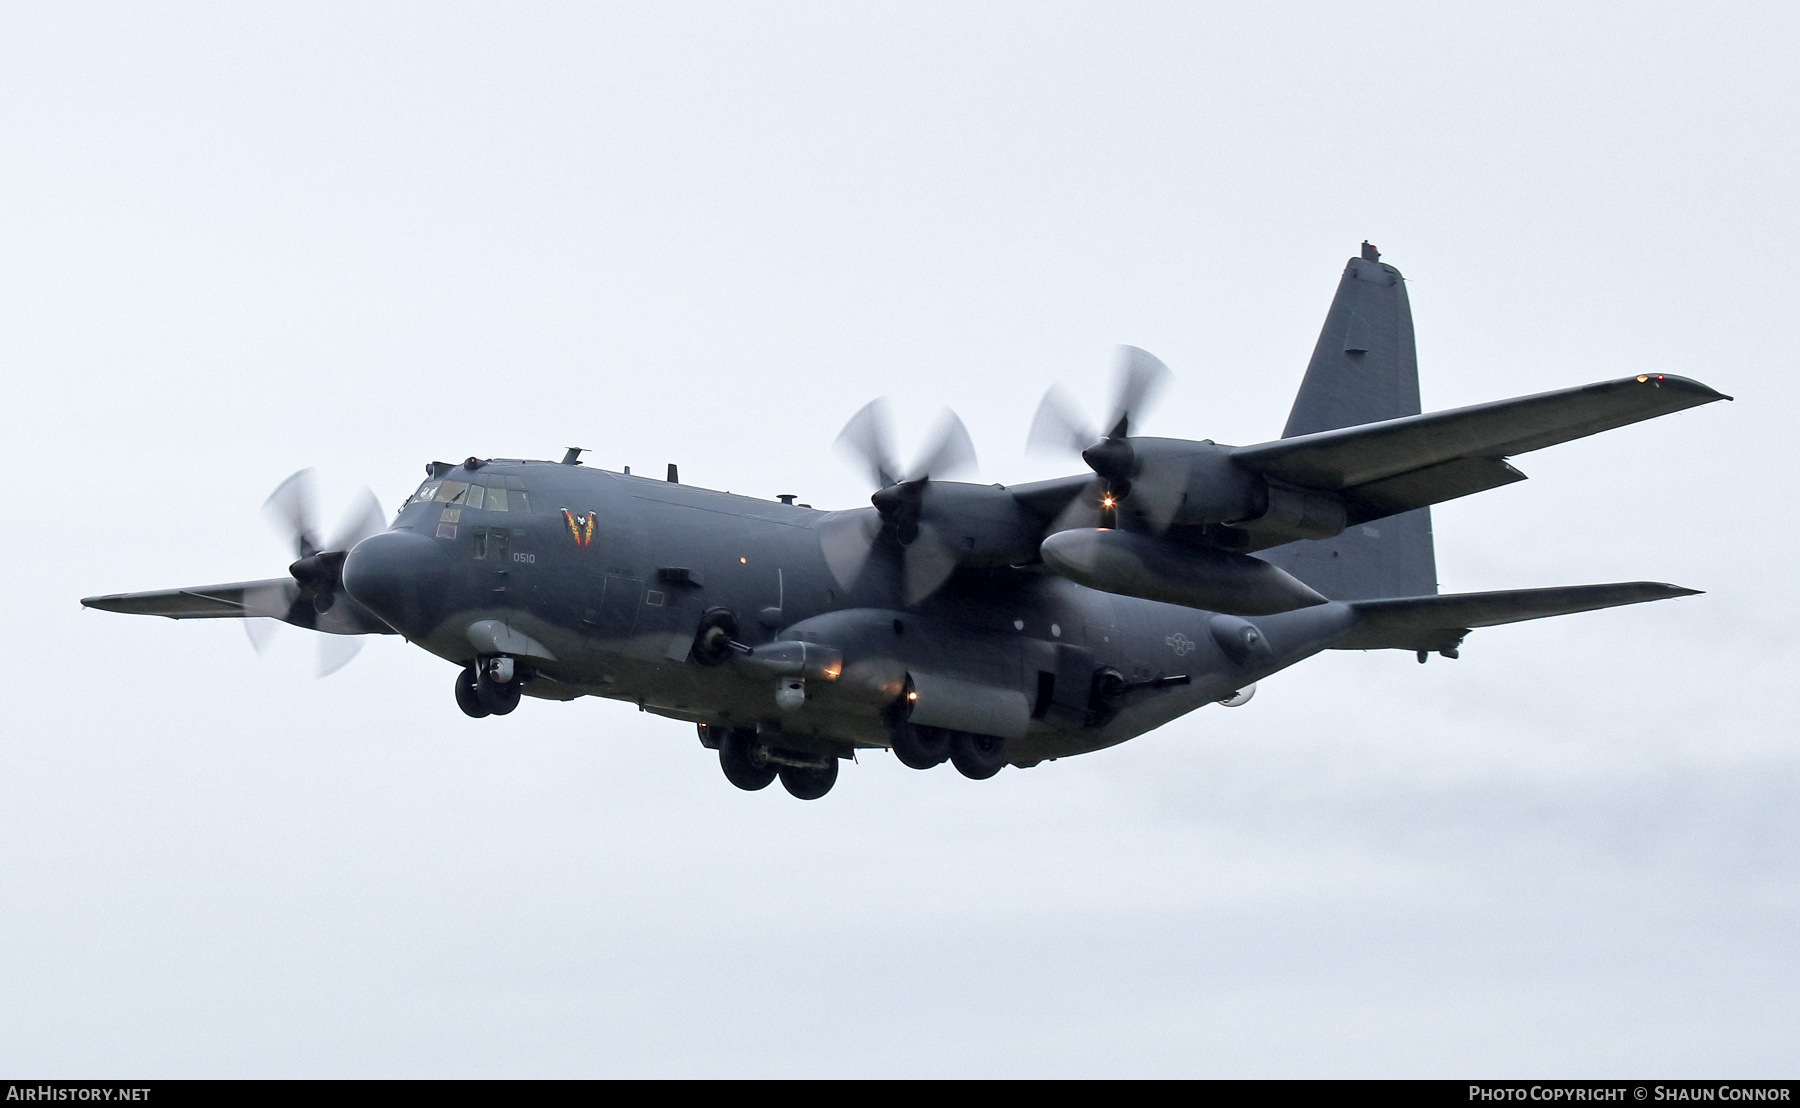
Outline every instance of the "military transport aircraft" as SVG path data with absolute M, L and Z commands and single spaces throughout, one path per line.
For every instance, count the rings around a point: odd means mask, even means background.
M 554 701 L 599 695 L 695 725 L 733 785 L 754 791 L 778 778 L 794 797 L 821 798 L 857 749 L 888 748 L 909 768 L 952 764 L 970 779 L 1113 746 L 1208 704 L 1242 705 L 1260 680 L 1325 649 L 1394 649 L 1453 658 L 1471 629 L 1694 593 L 1652 581 L 1439 595 L 1428 506 L 1525 479 L 1506 458 L 1727 397 L 1689 378 L 1654 373 L 1421 415 L 1410 306 L 1401 274 L 1366 243 L 1345 269 L 1281 439 L 1245 446 L 1133 435 L 1133 427 L 1168 370 L 1146 352 L 1124 348 L 1117 400 L 1101 428 L 1087 429 L 1053 389 L 1033 422 L 1032 443 L 1078 452 L 1089 473 L 1010 487 L 950 481 L 974 459 L 967 434 L 953 416 L 910 470 L 895 464 L 880 404 L 857 413 L 839 440 L 865 463 L 876 489 L 867 507 L 823 512 L 785 495 L 770 501 L 682 485 L 672 464 L 664 481 L 583 466 L 574 448 L 559 461 L 478 458 L 428 464 L 426 479 L 387 527 L 375 505 L 332 540 L 317 536 L 303 473 L 282 485 L 267 506 L 293 534 L 298 557 L 278 579 L 86 598 L 87 607 L 176 618 L 271 618 L 334 636 L 396 634 L 455 665 L 454 698 L 470 717 L 509 714 L 525 696 Z

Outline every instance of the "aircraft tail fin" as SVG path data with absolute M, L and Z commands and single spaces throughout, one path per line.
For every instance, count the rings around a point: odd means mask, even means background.
M 1411 308 L 1402 275 L 1395 267 L 1379 261 L 1379 252 L 1365 241 L 1360 256 L 1348 261 L 1282 436 L 1288 438 L 1422 413 Z M 1420 508 L 1349 528 L 1335 538 L 1292 543 L 1257 554 L 1334 600 L 1419 596 L 1437 593 L 1435 557 L 1429 508 Z

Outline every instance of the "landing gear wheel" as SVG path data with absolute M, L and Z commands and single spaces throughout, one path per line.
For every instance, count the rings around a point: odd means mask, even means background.
M 950 757 L 957 770 L 970 779 L 985 780 L 997 774 L 1006 765 L 1006 741 L 999 737 L 958 732 L 952 740 Z
M 495 682 L 484 670 L 477 678 L 476 691 L 481 704 L 487 712 L 496 715 L 506 715 L 516 708 L 521 697 L 520 684 L 517 680 L 504 683 Z
M 474 668 L 470 667 L 459 672 L 456 679 L 455 690 L 456 703 L 465 714 L 474 718 L 483 718 L 491 713 L 480 700 L 477 688 L 477 678 Z
M 951 733 L 942 730 L 903 722 L 893 728 L 891 736 L 891 749 L 900 762 L 907 767 L 919 770 L 929 769 L 941 764 L 951 756 Z
M 725 734 L 719 745 L 720 765 L 727 779 L 738 788 L 754 792 L 766 787 L 776 778 L 777 769 L 762 757 L 762 745 L 753 730 L 733 729 Z
M 834 785 L 838 775 L 838 758 L 832 757 L 825 768 L 809 767 L 799 767 L 784 765 L 779 768 L 779 775 L 784 788 L 793 796 L 802 800 L 811 800 L 820 798 L 827 794 Z

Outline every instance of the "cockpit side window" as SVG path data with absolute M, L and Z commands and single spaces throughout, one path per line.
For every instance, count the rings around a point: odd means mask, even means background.
M 417 503 L 427 502 L 433 500 L 440 484 L 434 480 L 426 480 L 406 502 L 406 506 Z

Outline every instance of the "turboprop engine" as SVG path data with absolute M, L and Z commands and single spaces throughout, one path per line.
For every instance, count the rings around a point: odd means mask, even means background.
M 1076 529 L 1056 533 L 1044 539 L 1039 550 L 1045 564 L 1060 575 L 1097 590 L 1197 608 L 1232 615 L 1268 615 L 1325 603 L 1327 598 L 1277 566 L 1251 556 L 1213 548 L 1187 546 L 1170 540 L 1114 529 Z

